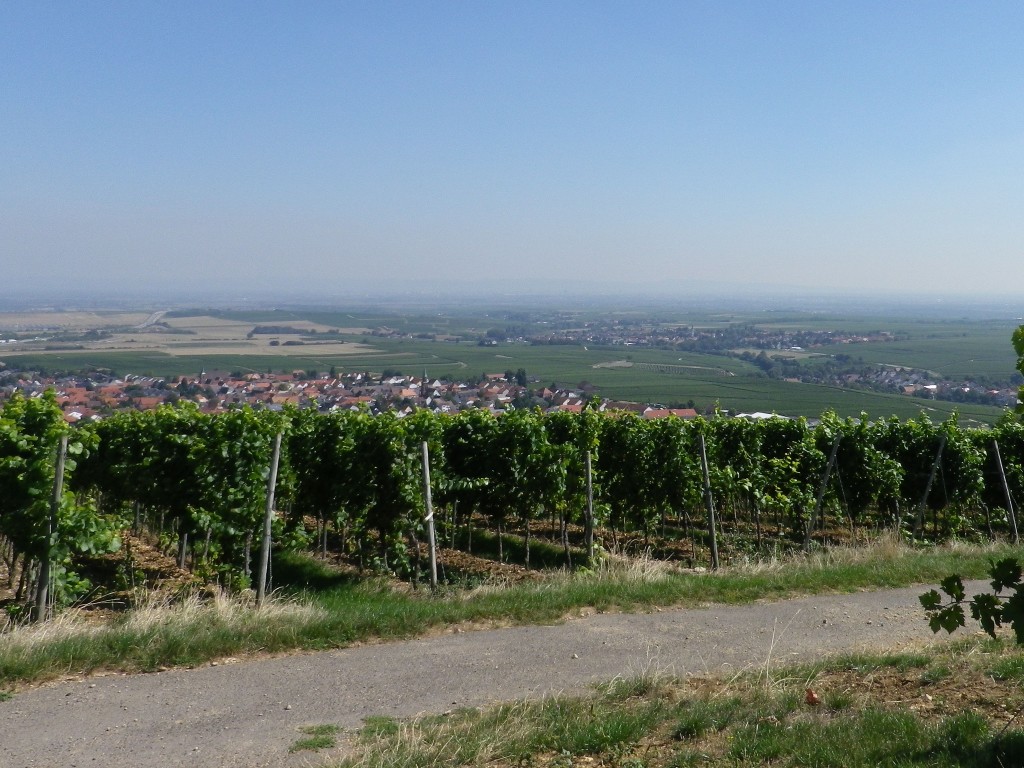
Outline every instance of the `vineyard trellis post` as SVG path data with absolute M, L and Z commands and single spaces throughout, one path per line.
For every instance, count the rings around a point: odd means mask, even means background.
M 934 459 L 926 486 L 917 510 L 913 532 L 913 537 L 916 538 L 923 533 L 924 515 L 925 509 L 935 477 L 940 466 L 943 452 L 948 437 L 944 433 L 941 437 L 936 455 Z
M 805 534 L 805 538 L 803 544 L 803 550 L 808 551 L 810 546 L 812 534 L 817 524 L 823 502 L 824 496 L 830 476 L 836 460 L 839 446 L 842 439 L 842 433 L 838 433 L 834 438 L 828 462 L 822 477 L 818 492 L 814 509 Z
M 1013 501 L 1000 452 L 998 441 L 993 438 L 993 444 L 998 467 L 1000 474 L 1003 487 L 1007 502 L 1007 509 L 1012 527 L 1013 535 L 1013 543 L 1017 544 L 1019 541 L 1018 527 L 1014 508 Z
M 587 554 L 588 562 L 592 567 L 594 559 L 594 500 L 593 489 L 592 458 L 591 451 L 588 449 L 585 455 L 586 508 L 585 515 L 585 528 L 584 535 Z
M 703 473 L 704 487 L 704 495 L 708 513 L 712 569 L 716 571 L 719 567 L 719 561 L 715 515 L 706 450 L 705 438 L 703 433 L 698 433 L 700 453 Z
M 58 516 L 63 492 L 64 472 L 68 443 L 68 437 L 65 433 L 60 439 L 55 462 L 55 471 L 53 491 L 47 527 L 47 535 L 44 552 L 41 559 L 35 610 L 35 620 L 40 623 L 47 618 L 48 614 L 50 585 L 52 569 L 52 543 L 53 535 L 58 526 Z
M 431 572 L 431 590 L 436 590 L 438 585 L 437 568 L 436 539 L 435 527 L 432 503 L 429 463 L 429 449 L 427 441 L 422 441 L 422 457 L 423 479 L 425 510 L 425 520 L 427 525 L 430 564 Z
M 271 536 L 273 512 L 282 438 L 283 434 L 279 431 L 275 438 L 267 488 L 266 502 L 261 547 L 260 566 L 258 575 L 257 596 L 257 606 L 261 606 L 265 598 L 271 543 Z

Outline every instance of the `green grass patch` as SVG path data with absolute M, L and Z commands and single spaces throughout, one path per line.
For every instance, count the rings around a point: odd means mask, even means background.
M 926 669 L 931 665 L 932 655 L 922 652 L 906 652 L 882 655 L 872 654 L 848 654 L 840 657 L 842 665 L 861 674 L 867 674 L 881 669 L 890 668 L 902 672 Z
M 921 682 L 927 684 L 935 684 L 947 679 L 953 674 L 952 670 L 948 665 L 942 664 L 931 666 L 921 674 Z
M 373 716 L 366 718 L 362 731 L 363 736 L 368 738 L 381 737 L 388 737 L 396 735 L 399 731 L 400 725 L 399 721 L 395 718 L 384 716 Z
M 314 751 L 333 748 L 337 745 L 337 735 L 340 729 L 336 724 L 320 724 L 300 727 L 299 732 L 305 735 L 289 747 L 291 753 L 302 751 Z
M 998 680 L 1015 681 L 1019 683 L 1024 682 L 1024 658 L 1018 657 L 1001 658 L 992 666 L 991 671 L 992 676 Z
M 721 699 L 713 700 L 685 700 L 677 707 L 676 718 L 671 731 L 672 738 L 678 741 L 699 739 L 710 733 L 716 733 L 724 730 L 741 717 L 747 704 L 741 697 L 732 696 Z

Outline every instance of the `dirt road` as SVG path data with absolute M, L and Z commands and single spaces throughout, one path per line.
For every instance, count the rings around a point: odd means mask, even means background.
M 371 715 L 405 716 L 584 688 L 590 683 L 652 670 L 678 675 L 709 675 L 768 667 L 854 649 L 890 649 L 935 641 L 916 599 L 925 587 L 889 591 L 813 597 L 734 607 L 658 611 L 648 614 L 606 614 L 577 619 L 558 625 L 453 633 L 422 640 L 242 662 L 144 675 L 96 677 L 23 692 L 0 704 L 0 765 L 5 768 L 97 766 L 134 768 L 296 766 L 321 763 L 332 755 L 288 752 L 302 726 L 333 722 L 349 732 Z M 984 588 L 983 581 L 968 585 L 971 594 Z

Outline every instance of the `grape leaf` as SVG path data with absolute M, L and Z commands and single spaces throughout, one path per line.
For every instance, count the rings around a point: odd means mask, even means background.
M 940 582 L 940 586 L 943 592 L 950 596 L 956 602 L 962 602 L 966 597 L 965 591 L 961 577 L 957 573 L 947 577 Z
M 994 591 L 998 593 L 1005 588 L 1012 588 L 1016 587 L 1020 584 L 1022 575 L 1021 567 L 1016 558 L 1010 557 L 999 561 L 993 564 L 989 574 L 993 577 L 991 584 Z

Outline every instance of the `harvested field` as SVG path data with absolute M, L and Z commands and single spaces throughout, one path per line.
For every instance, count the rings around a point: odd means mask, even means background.
M 64 331 L 73 330 L 87 330 L 140 325 L 146 321 L 150 314 L 145 312 L 121 312 L 34 311 L 30 312 L 0 312 L 0 332 L 15 333 L 33 331 L 58 330 Z

